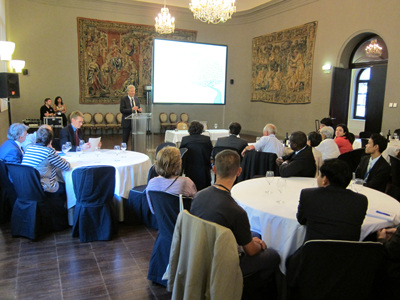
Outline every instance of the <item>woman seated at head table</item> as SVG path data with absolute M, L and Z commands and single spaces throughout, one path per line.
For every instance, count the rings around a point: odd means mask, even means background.
M 353 145 L 354 139 L 354 135 L 353 135 L 348 131 L 348 127 L 344 124 L 338 124 L 336 128 L 336 135 L 335 140 L 334 140 L 338 147 L 339 148 L 340 154 L 346 153 L 353 150 L 352 143 Z
M 196 186 L 190 178 L 178 176 L 181 172 L 182 162 L 180 152 L 178 148 L 169 146 L 160 150 L 156 156 L 155 169 L 159 176 L 152 178 L 148 183 L 146 190 L 147 198 L 151 212 L 154 213 L 150 200 L 148 192 L 151 191 L 162 191 L 175 194 L 181 194 L 187 197 L 194 197 L 197 192 Z
M 53 109 L 55 112 L 56 116 L 61 116 L 63 120 L 63 127 L 67 126 L 67 119 L 65 114 L 67 110 L 66 105 L 64 104 L 62 99 L 61 96 L 57 96 L 55 99 L 53 107 Z
M 65 183 L 56 181 L 56 169 L 58 168 L 65 171 L 70 170 L 70 163 L 60 157 L 52 147 L 53 131 L 47 127 L 41 126 L 38 130 L 36 136 L 36 144 L 31 145 L 26 151 L 21 164 L 33 167 L 39 171 L 41 184 L 44 191 L 46 192 L 58 194 L 65 194 Z

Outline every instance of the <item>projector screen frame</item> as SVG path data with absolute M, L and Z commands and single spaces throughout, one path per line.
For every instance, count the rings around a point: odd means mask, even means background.
M 155 38 L 153 46 L 152 86 L 151 84 L 152 90 L 152 104 L 157 105 L 177 105 L 213 105 L 222 106 L 226 105 L 227 101 L 226 97 L 227 85 L 228 57 L 228 45 L 208 43 L 187 41 L 181 41 Z M 169 101 L 165 102 L 161 101 L 157 101 L 158 96 L 157 93 L 157 89 L 161 85 L 158 83 L 158 79 L 155 79 L 158 66 L 156 66 L 158 57 L 156 57 L 157 52 L 159 44 L 158 46 L 157 44 L 159 40 L 162 43 L 166 42 L 171 45 L 184 45 L 188 47 L 195 45 L 202 47 L 206 46 L 210 46 L 210 49 L 216 49 L 220 51 L 220 52 L 224 52 L 222 62 L 223 70 L 222 72 L 222 68 L 219 68 L 217 74 L 222 73 L 222 80 L 218 79 L 216 84 L 214 84 L 211 88 L 208 84 L 198 88 L 201 89 L 210 89 L 217 90 L 217 94 L 214 98 L 214 102 L 203 102 L 199 101 L 191 102 L 190 101 L 178 102 Z M 220 98 L 221 103 L 216 103 L 215 100 L 219 93 L 223 94 Z M 173 89 L 163 88 L 164 92 L 166 90 L 168 91 Z M 218 85 L 221 86 L 217 89 L 214 87 Z M 184 86 L 180 82 L 179 85 Z M 203 93 L 195 93 L 198 95 Z M 209 96 L 209 100 L 211 99 Z

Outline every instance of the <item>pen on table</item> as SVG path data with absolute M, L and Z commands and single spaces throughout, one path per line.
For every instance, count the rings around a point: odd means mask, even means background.
M 381 215 L 391 216 L 391 215 L 380 211 L 376 211 L 376 213 L 383 214 Z

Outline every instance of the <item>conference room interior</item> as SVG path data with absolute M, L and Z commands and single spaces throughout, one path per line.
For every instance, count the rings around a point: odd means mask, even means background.
M 397 78 L 400 54 L 395 51 L 400 45 L 400 39 L 396 31 L 400 14 L 396 3 L 386 3 L 377 7 L 376 1 L 318 0 L 273 0 L 237 13 L 226 24 L 212 25 L 193 20 L 193 16 L 187 8 L 169 6 L 171 14 L 176 16 L 177 28 L 197 31 L 197 42 L 228 45 L 228 55 L 226 105 L 215 106 L 201 105 L 155 105 L 147 107 L 143 99 L 142 108 L 153 113 L 152 124 L 153 135 L 149 136 L 149 146 L 146 154 L 154 161 L 155 147 L 164 141 L 165 134 L 159 132 L 159 113 L 189 113 L 190 120 L 206 120 L 210 126 L 217 123 L 219 128 L 227 128 L 231 120 L 242 124 L 241 137 L 252 143 L 261 133 L 266 123 L 274 123 L 278 129 L 278 138 L 282 139 L 288 133 L 299 130 L 307 133 L 315 129 L 315 120 L 330 115 L 332 84 L 332 72 L 322 71 L 322 66 L 329 64 L 333 67 L 349 68 L 352 51 L 365 39 L 378 34 L 386 43 L 389 53 L 380 128 L 384 135 L 400 127 L 396 103 L 400 89 Z M 9 224 L 1 225 L 0 238 L 0 293 L 7 299 L 170 299 L 171 295 L 164 287 L 154 286 L 146 279 L 151 251 L 158 232 L 142 225 L 131 226 L 120 222 L 118 236 L 107 242 L 80 243 L 78 239 L 71 237 L 70 229 L 45 235 L 37 243 L 24 238 L 11 237 Z M 62 96 L 70 113 L 74 110 L 92 113 L 119 113 L 119 104 L 99 105 L 80 104 L 78 68 L 77 17 L 154 26 L 154 17 L 161 9 L 161 4 L 133 1 L 129 3 L 121 0 L 97 1 L 95 10 L 89 1 L 66 0 L 58 3 L 51 0 L 1 0 L 0 39 L 14 41 L 17 47 L 12 58 L 25 60 L 28 75 L 19 74 L 21 98 L 11 100 L 11 122 L 20 122 L 26 118 L 37 119 L 40 107 L 45 97 Z M 312 77 L 311 102 L 307 104 L 282 105 L 251 100 L 252 52 L 252 39 L 262 35 L 283 30 L 314 21 L 318 21 Z M 354 103 L 350 100 L 346 122 L 356 135 L 364 129 L 364 122 L 351 118 Z M 111 149 L 121 143 L 121 134 L 102 134 L 103 149 Z M 0 144 L 6 140 L 9 125 L 8 110 L 0 112 Z M 0 72 L 12 72 L 8 63 L 0 62 Z M 101 134 L 86 134 L 95 138 Z

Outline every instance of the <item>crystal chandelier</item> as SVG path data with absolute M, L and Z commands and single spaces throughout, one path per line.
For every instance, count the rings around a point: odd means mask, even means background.
M 161 13 L 158 14 L 158 17 L 155 18 L 155 26 L 156 32 L 160 33 L 161 34 L 169 34 L 174 32 L 175 26 L 175 18 L 173 17 L 169 14 L 169 10 L 166 6 L 166 0 L 164 0 L 164 8 L 161 9 Z
M 365 50 L 367 57 L 380 57 L 382 54 L 382 47 L 380 47 L 377 43 L 377 39 L 373 39 L 370 44 L 367 46 Z
M 192 12 L 193 12 L 194 18 L 204 22 L 215 24 L 227 22 L 226 21 L 231 18 L 232 14 L 236 12 L 235 0 L 192 0 L 189 5 Z

